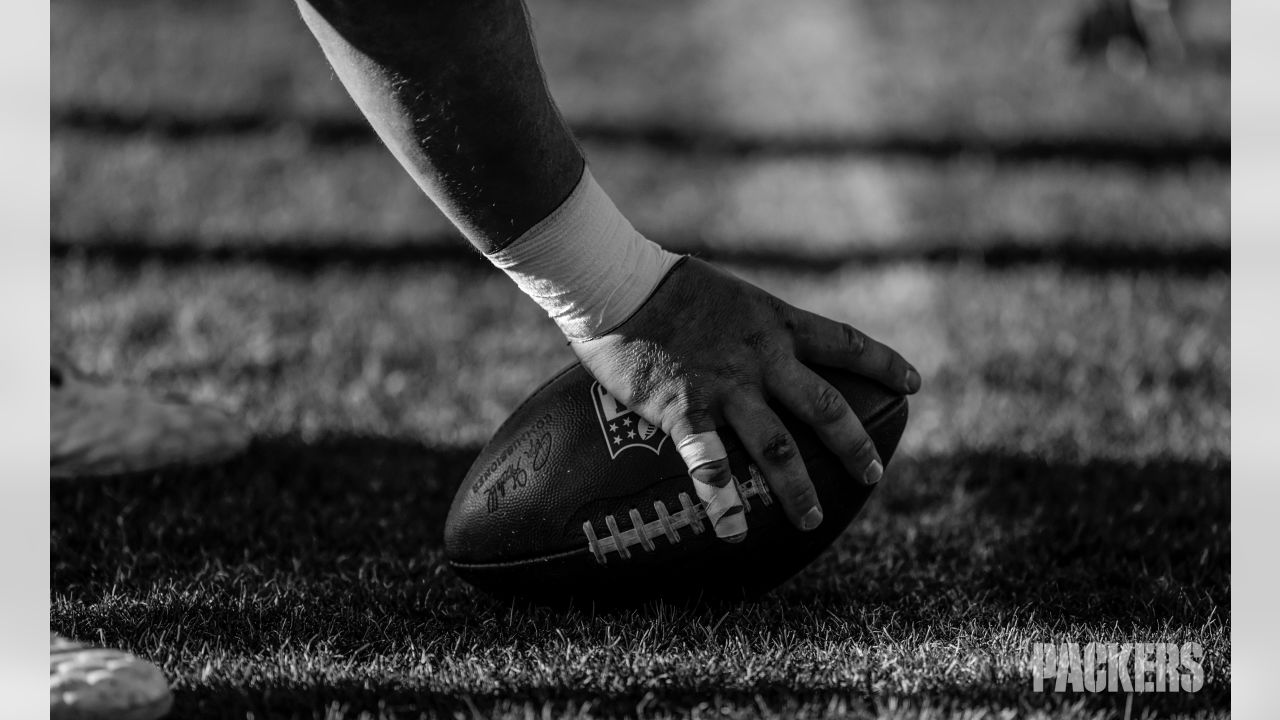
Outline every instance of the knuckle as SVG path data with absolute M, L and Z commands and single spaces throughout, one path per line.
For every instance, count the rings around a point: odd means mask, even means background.
M 742 338 L 742 345 L 750 351 L 750 358 L 748 362 L 752 365 L 758 365 L 762 363 L 766 366 L 780 364 L 788 358 L 792 349 L 792 341 L 789 335 L 781 333 L 777 330 L 757 330 L 749 333 Z
M 904 375 L 907 369 L 908 365 L 905 360 L 895 352 L 889 352 L 887 361 L 885 364 L 885 372 L 894 377 L 900 377 Z
M 866 347 L 866 336 L 862 333 L 847 323 L 841 323 L 839 327 L 842 337 L 843 342 L 848 349 L 855 355 L 861 355 L 864 351 Z
M 875 452 L 875 448 L 872 439 L 864 431 L 855 440 L 853 448 L 853 457 L 861 457 Z
M 714 425 L 714 415 L 709 392 L 704 385 L 689 383 L 685 383 L 669 388 L 660 402 L 660 427 L 670 435 L 681 435 L 699 431 L 712 429 Z
M 797 458 L 798 452 L 792 439 L 785 431 L 778 431 L 768 438 L 761 451 L 764 459 L 772 464 L 779 465 L 786 464 Z
M 720 392 L 739 392 L 753 390 L 759 387 L 759 382 L 757 374 L 752 372 L 745 363 L 727 362 L 714 366 L 710 371 L 710 376 L 716 387 Z
M 649 405 L 660 397 L 663 387 L 668 384 L 670 371 L 660 354 L 652 348 L 643 346 L 629 360 L 629 371 L 627 375 L 627 385 L 628 397 L 623 399 L 638 407 Z
M 764 330 L 758 330 L 749 333 L 742 337 L 742 341 L 745 346 L 757 352 L 764 352 L 770 347 L 770 334 Z
M 783 494 L 784 502 L 791 507 L 805 510 L 817 504 L 817 495 L 810 482 L 796 482 L 793 487 L 787 489 Z
M 709 408 L 701 404 L 688 404 L 681 408 L 678 414 L 684 424 L 691 428 L 704 427 L 708 427 L 714 425 L 712 414 Z
M 728 485 L 732 478 L 728 461 L 726 459 L 705 464 L 692 471 L 690 475 L 695 481 L 718 488 L 722 488 Z
M 815 420 L 823 424 L 833 424 L 842 420 L 845 416 L 847 409 L 847 405 L 843 397 L 835 388 L 828 384 L 822 384 L 818 388 L 813 400 L 812 407 Z
M 792 309 L 790 305 L 778 297 L 771 294 L 766 294 L 765 301 L 771 312 L 776 316 L 782 318 L 789 318 Z

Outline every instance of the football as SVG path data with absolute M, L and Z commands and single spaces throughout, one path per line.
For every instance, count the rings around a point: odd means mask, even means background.
M 717 539 L 706 518 L 682 459 L 668 436 L 617 401 L 579 364 L 558 373 L 525 401 L 499 429 L 474 462 L 453 501 L 445 527 L 445 553 L 453 572 L 478 589 L 507 598 L 520 598 L 539 603 L 620 606 L 657 598 L 672 600 L 741 600 L 769 591 L 808 565 L 843 532 L 867 501 L 872 489 L 848 475 L 839 461 L 807 426 L 775 407 L 795 439 L 824 509 L 824 521 L 815 531 L 801 532 L 788 521 L 767 483 L 731 430 L 720 430 L 746 510 L 748 537 L 735 544 Z M 907 399 L 868 379 L 837 369 L 813 368 L 843 394 L 870 435 L 887 467 L 907 421 Z

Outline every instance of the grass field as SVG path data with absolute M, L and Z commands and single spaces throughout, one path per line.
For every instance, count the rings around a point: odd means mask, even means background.
M 1126 695 L 1032 693 L 1030 641 L 1197 641 L 1206 648 L 1206 685 L 1200 693 L 1133 696 L 1133 717 L 1230 717 L 1230 264 L 1229 68 L 1212 60 L 1225 45 L 1224 4 L 1190 1 L 1188 37 L 1203 53 L 1185 67 L 1131 78 L 1069 59 L 1068 35 L 1085 4 L 983 0 L 962 13 L 943 0 L 653 3 L 530 2 L 551 81 L 601 180 L 640 228 L 669 246 L 711 257 L 788 301 L 854 324 L 901 350 L 926 377 L 901 446 L 873 500 L 827 555 L 765 600 L 732 608 L 653 606 L 612 614 L 503 606 L 468 589 L 443 566 L 441 530 L 452 494 L 482 444 L 514 406 L 572 356 L 552 324 L 504 278 L 480 263 L 365 130 L 288 3 L 54 0 L 53 19 L 52 335 L 55 346 L 88 370 L 217 403 L 239 414 L 258 437 L 247 454 L 220 466 L 53 485 L 51 496 L 51 626 L 60 633 L 129 649 L 159 663 L 174 684 L 176 718 L 649 717 L 1123 717 Z

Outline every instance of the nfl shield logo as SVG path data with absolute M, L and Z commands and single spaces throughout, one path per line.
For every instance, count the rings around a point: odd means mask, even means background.
M 615 458 L 622 452 L 630 448 L 646 448 L 657 454 L 667 438 L 666 434 L 618 401 L 597 382 L 593 382 L 591 389 L 592 398 L 611 458 Z

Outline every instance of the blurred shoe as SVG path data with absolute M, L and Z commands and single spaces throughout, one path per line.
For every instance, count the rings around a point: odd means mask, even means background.
M 168 466 L 213 462 L 227 458 L 243 450 L 250 437 L 242 426 L 224 413 L 211 407 L 158 398 L 140 389 L 90 380 L 75 370 L 70 364 L 55 357 L 51 364 L 51 476 L 55 478 L 98 476 L 153 470 Z
M 155 665 L 124 651 L 94 647 L 75 642 L 51 632 L 50 669 L 50 698 L 51 720 L 153 720 L 163 717 L 171 708 L 172 696 L 165 678 Z

